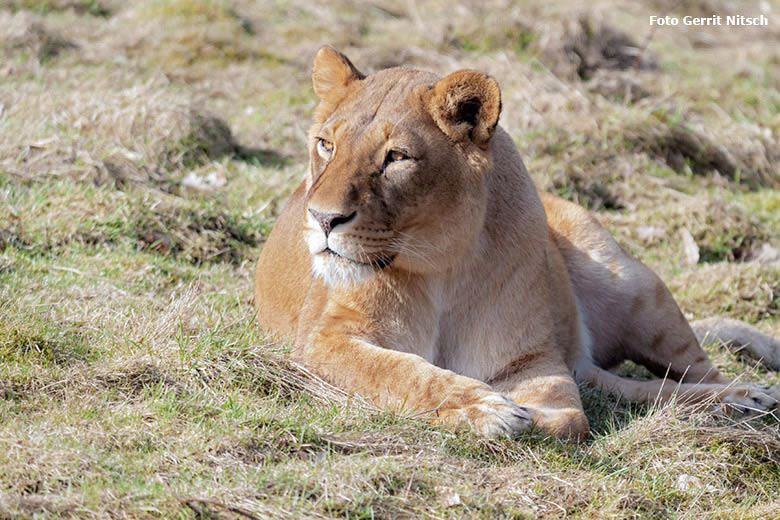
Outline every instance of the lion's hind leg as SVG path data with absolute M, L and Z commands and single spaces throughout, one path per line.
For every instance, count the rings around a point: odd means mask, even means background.
M 736 352 L 742 352 L 759 361 L 767 368 L 774 371 L 780 371 L 780 340 L 766 335 L 754 327 L 737 320 L 719 317 L 713 317 L 691 323 L 691 327 L 700 342 L 706 341 L 723 343 Z
M 647 381 L 640 381 L 624 378 L 591 364 L 589 368 L 578 372 L 578 379 L 591 386 L 633 402 L 664 404 L 673 400 L 684 403 L 698 403 L 717 406 L 725 405 L 728 410 L 750 415 L 771 412 L 777 409 L 780 402 L 780 394 L 773 389 L 760 387 L 756 385 L 735 383 L 726 384 L 708 383 L 680 383 L 667 379 L 655 379 Z
M 653 271 L 637 261 L 633 261 L 634 281 L 631 288 L 626 290 L 627 298 L 631 309 L 619 340 L 622 350 L 627 358 L 636 363 L 645 367 L 659 378 L 668 378 L 678 382 L 687 383 L 725 384 L 731 381 L 719 372 L 707 355 L 667 287 Z
M 650 269 L 641 264 L 635 264 L 635 272 L 642 281 L 635 286 L 642 289 L 634 291 L 630 317 L 620 342 L 627 358 L 649 369 L 658 379 L 647 381 L 637 381 L 620 377 L 599 367 L 593 366 L 577 373 L 578 379 L 632 401 L 665 403 L 673 399 L 681 402 L 706 403 L 725 405 L 734 410 L 749 414 L 767 412 L 776 409 L 780 396 L 778 390 L 755 385 L 732 381 L 717 370 L 702 347 L 697 337 L 666 286 Z
M 608 372 L 602 371 L 595 374 L 597 385 L 635 401 L 668 400 L 674 395 L 678 400 L 694 402 L 707 401 L 725 404 L 749 414 L 769 411 L 775 409 L 780 398 L 780 390 L 731 380 L 717 370 L 702 347 L 699 340 L 664 283 L 648 267 L 635 267 L 642 278 L 642 290 L 635 293 L 630 321 L 621 340 L 625 354 L 631 360 L 646 367 L 660 379 L 652 381 L 640 382 L 620 378 Z M 758 345 L 766 345 L 764 336 L 748 326 L 732 320 L 733 323 L 712 321 L 708 330 L 713 330 L 722 339 L 755 340 Z M 698 330 L 707 329 L 706 324 Z

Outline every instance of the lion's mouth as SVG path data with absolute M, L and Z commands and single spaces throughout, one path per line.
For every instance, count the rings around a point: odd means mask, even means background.
M 391 265 L 397 255 L 381 255 L 367 262 L 355 260 L 340 254 L 327 247 L 319 254 L 324 254 L 330 257 L 334 257 L 349 263 L 362 266 L 372 267 L 378 270 L 382 270 Z

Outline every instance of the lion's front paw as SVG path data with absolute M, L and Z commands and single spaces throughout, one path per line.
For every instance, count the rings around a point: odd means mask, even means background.
M 746 415 L 758 415 L 767 413 L 776 410 L 780 401 L 780 391 L 773 387 L 762 387 L 754 385 L 735 385 L 730 387 L 721 395 L 720 400 L 727 407 L 727 411 L 740 413 Z
M 493 392 L 488 392 L 483 396 L 479 397 L 465 407 L 439 411 L 439 419 L 457 426 L 467 426 L 480 435 L 490 438 L 505 436 L 514 436 L 526 431 L 531 427 L 532 421 L 531 413 L 526 408 L 519 406 L 503 395 Z

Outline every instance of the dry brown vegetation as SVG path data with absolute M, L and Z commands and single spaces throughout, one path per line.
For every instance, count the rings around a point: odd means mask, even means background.
M 626 247 L 659 272 L 691 318 L 720 314 L 751 321 L 770 334 L 780 330 L 780 3 L 740 1 L 653 2 L 369 1 L 149 0 L 9 0 L 0 6 L 0 517 L 237 518 L 775 518 L 780 517 L 780 437 L 776 417 L 741 423 L 678 407 L 638 407 L 583 390 L 595 438 L 581 446 L 560 444 L 533 434 L 519 440 L 486 441 L 433 427 L 418 418 L 389 415 L 331 387 L 284 359 L 283 346 L 270 345 L 254 325 L 250 303 L 252 262 L 283 202 L 305 169 L 305 134 L 315 101 L 308 82 L 311 57 L 323 43 L 342 49 L 366 72 L 403 63 L 444 73 L 469 66 L 496 76 L 503 88 L 503 126 L 513 135 L 538 186 L 588 206 Z M 649 14 L 751 14 L 764 10 L 769 27 L 649 28 Z M 718 344 L 706 347 L 722 369 L 745 379 L 780 384 L 780 378 Z M 686 263 L 681 237 L 688 232 L 700 251 L 698 264 Z M 629 364 L 622 372 L 640 378 L 645 372 Z

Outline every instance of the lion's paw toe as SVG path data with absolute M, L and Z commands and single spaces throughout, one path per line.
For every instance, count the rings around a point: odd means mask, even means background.
M 761 415 L 772 412 L 777 409 L 780 402 L 780 393 L 775 387 L 760 387 L 759 386 L 741 386 L 730 389 L 727 394 L 721 398 L 721 402 L 731 410 L 744 415 Z
M 532 424 L 532 416 L 528 409 L 520 406 L 501 394 L 494 393 L 484 397 L 469 407 L 468 413 L 473 429 L 479 434 L 491 438 L 506 436 L 512 437 L 528 430 Z

